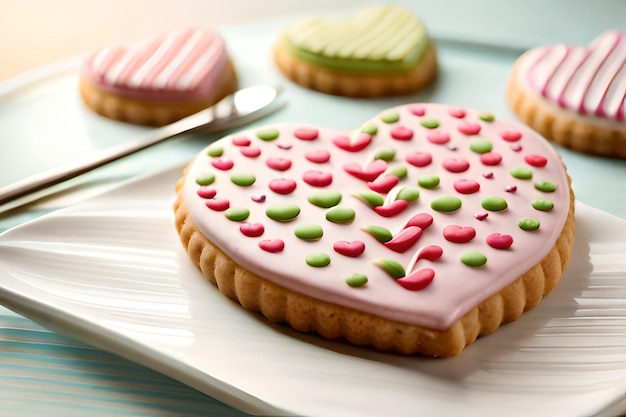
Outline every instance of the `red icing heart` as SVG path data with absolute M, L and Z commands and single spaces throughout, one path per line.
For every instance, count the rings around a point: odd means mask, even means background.
M 450 172 L 455 173 L 459 173 L 467 171 L 470 166 L 470 162 L 464 159 L 452 158 L 447 158 L 443 163 L 443 167 Z
M 433 280 L 435 276 L 435 271 L 430 268 L 425 268 L 413 272 L 409 275 L 405 277 L 397 279 L 396 282 L 400 284 L 404 288 L 411 291 L 418 291 L 423 289 L 427 287 Z
M 353 140 L 347 136 L 338 136 L 331 141 L 338 147 L 344 150 L 351 152 L 358 152 L 362 150 L 370 144 L 372 140 L 372 135 L 365 133 L 361 133 Z
M 467 123 L 463 123 L 459 124 L 458 128 L 459 132 L 460 132 L 466 135 L 476 135 L 480 132 L 481 128 L 480 124 L 465 122 Z
M 236 137 L 231 140 L 233 141 L 231 141 L 233 145 L 238 146 L 245 147 L 250 145 L 251 144 L 251 140 L 248 137 L 242 136 L 238 137 Z
M 310 141 L 317 139 L 319 135 L 319 130 L 314 128 L 299 128 L 294 132 L 294 136 L 299 139 L 301 140 Z
M 547 162 L 547 158 L 543 156 L 534 154 L 529 154 L 524 157 L 525 162 L 532 166 L 537 167 L 542 167 L 546 166 Z
M 486 241 L 488 245 L 496 249 L 507 249 L 513 245 L 513 239 L 511 235 L 505 234 L 495 233 L 491 233 L 493 234 L 488 235 Z
M 233 168 L 234 164 L 235 163 L 231 160 L 221 159 L 214 159 L 212 162 L 213 167 L 220 170 L 229 170 Z
M 292 161 L 290 159 L 278 157 L 270 157 L 266 162 L 267 166 L 275 170 L 280 171 L 284 171 L 288 170 L 291 166 L 292 165 Z
M 248 146 L 244 146 L 246 147 L 241 147 L 240 151 L 242 155 L 252 158 L 257 157 L 261 154 L 261 149 L 258 147 Z
M 432 143 L 435 144 L 442 145 L 448 143 L 450 140 L 450 135 L 447 133 L 443 131 L 439 130 L 434 130 L 436 131 L 429 132 L 427 136 L 427 140 Z
M 396 126 L 390 130 L 390 136 L 395 139 L 398 140 L 407 141 L 412 139 L 414 134 L 413 130 L 406 128 L 408 127 L 400 126 Z
M 226 199 L 210 199 L 206 201 L 205 205 L 212 210 L 217 211 L 223 211 L 227 210 L 230 206 L 230 201 Z
M 407 154 L 406 159 L 407 162 L 417 167 L 424 167 L 429 165 L 432 161 L 432 155 L 427 152 L 415 151 Z
M 465 110 L 456 108 L 453 108 L 448 111 L 448 112 L 451 116 L 457 118 L 461 119 L 465 117 L 466 115 L 466 114 Z
M 296 188 L 297 184 L 294 180 L 285 178 L 281 178 L 279 179 L 275 179 L 270 181 L 269 186 L 270 190 L 279 194 L 287 195 L 293 192 Z
M 399 183 L 399 177 L 392 175 L 386 175 L 381 177 L 380 177 L 373 181 L 367 184 L 370 189 L 379 193 L 387 193 L 394 187 Z
M 303 181 L 308 184 L 314 187 L 325 187 L 331 184 L 333 178 L 332 173 L 313 170 L 303 172 Z
M 478 192 L 480 189 L 480 184 L 473 180 L 462 179 L 454 182 L 454 189 L 458 192 L 462 194 L 472 194 Z
M 258 244 L 261 249 L 267 252 L 274 253 L 282 252 L 284 249 L 285 245 L 284 241 L 283 241 L 279 239 L 275 239 L 271 240 L 261 240 Z
M 259 223 L 245 223 L 241 224 L 240 229 L 241 233 L 249 237 L 257 237 L 261 236 L 264 232 L 264 228 L 263 224 Z
M 444 228 L 443 235 L 445 239 L 451 242 L 456 243 L 466 243 L 472 240 L 476 236 L 476 232 L 474 228 L 470 227 L 463 227 L 456 225 L 449 225 Z
M 342 255 L 350 257 L 357 257 L 361 255 L 365 250 L 365 243 L 357 240 L 358 241 L 347 242 L 349 241 L 338 241 L 334 243 L 333 248 L 336 252 Z
M 520 131 L 514 130 L 505 130 L 500 133 L 500 137 L 501 136 L 503 140 L 510 142 L 515 142 L 521 139 L 522 135 Z
M 374 210 L 380 215 L 384 217 L 392 217 L 398 215 L 408 207 L 410 203 L 404 200 L 396 200 L 391 203 L 380 206 L 374 207 Z
M 502 157 L 499 153 L 493 152 L 489 152 L 485 153 L 480 156 L 480 160 L 484 165 L 489 166 L 494 166 L 499 165 L 502 159 Z
M 404 226 L 405 228 L 411 226 L 416 226 L 424 230 L 431 226 L 433 222 L 433 218 L 430 214 L 426 213 L 418 213 L 411 218 Z
M 314 151 L 310 151 L 305 154 L 305 158 L 311 162 L 319 164 L 325 163 L 329 161 L 331 155 L 329 154 L 331 153 L 326 150 L 318 150 Z
M 390 240 L 384 243 L 385 247 L 396 252 L 401 253 L 405 252 L 413 246 L 417 241 L 422 234 L 422 229 L 416 226 L 410 226 L 403 229 L 396 235 Z
M 372 181 L 374 180 L 387 169 L 387 162 L 383 160 L 377 159 L 372 162 L 363 169 L 359 164 L 355 163 L 348 163 L 343 166 L 344 170 L 355 177 L 365 181 Z
M 211 188 L 204 186 L 198 189 L 197 193 L 200 197 L 208 199 L 212 199 L 216 196 L 217 192 L 214 188 Z

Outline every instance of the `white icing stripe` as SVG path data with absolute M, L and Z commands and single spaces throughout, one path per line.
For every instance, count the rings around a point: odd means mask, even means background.
M 127 74 L 133 71 L 137 63 L 142 61 L 142 56 L 148 53 L 149 55 L 159 45 L 153 40 L 146 40 L 138 43 L 134 46 L 125 51 L 123 55 L 111 66 L 105 74 L 104 77 L 109 84 L 114 85 L 119 83 L 123 83 Z
M 143 84 L 148 82 L 155 70 L 158 70 L 163 63 L 168 61 L 169 56 L 179 48 L 179 44 L 185 40 L 188 36 L 188 31 L 178 31 L 170 34 L 165 38 L 154 53 L 146 57 L 145 61 L 134 74 L 133 73 L 127 83 L 130 88 L 138 88 Z
M 198 83 L 199 79 L 199 75 L 203 73 L 206 67 L 214 62 L 217 55 L 219 51 L 215 48 L 211 48 L 205 52 L 200 59 L 196 60 L 191 67 L 185 73 L 180 79 L 176 87 L 181 90 L 186 89 L 194 88 Z
M 616 43 L 615 37 L 607 36 L 602 38 L 596 48 L 592 49 L 590 54 L 575 73 L 563 94 L 562 101 L 567 107 L 574 109 L 578 108 L 578 111 L 584 113 L 583 102 L 589 90 L 591 84 L 599 69 L 614 47 Z
M 604 114 L 611 115 L 616 114 L 617 120 L 626 121 L 624 103 L 626 99 L 626 61 L 623 61 L 620 69 L 617 73 L 610 86 L 605 97 L 602 107 Z M 621 109 L 621 117 L 619 116 Z
M 533 74 L 536 76 L 533 80 L 533 87 L 535 88 L 543 94 L 547 85 L 549 82 L 552 76 L 567 54 L 568 48 L 562 44 L 558 46 L 547 51 L 547 52 L 534 67 Z
M 177 72 L 182 72 L 180 71 L 190 64 L 187 59 L 197 45 L 202 39 L 204 35 L 201 31 L 197 31 L 191 36 L 180 50 L 176 56 L 162 72 L 157 76 L 152 84 L 152 88 L 158 88 L 163 89 L 170 84 L 174 84 L 174 89 L 180 89 L 178 81 L 174 75 Z
M 568 54 L 568 59 L 563 62 L 556 70 L 544 90 L 544 95 L 558 103 L 561 100 L 563 92 L 566 88 L 573 75 L 588 55 L 588 51 L 580 48 L 571 48 Z
M 593 114 L 602 110 L 602 103 L 608 92 L 607 86 L 610 86 L 621 68 L 624 64 L 624 57 L 626 57 L 626 42 L 619 42 L 619 39 L 616 39 L 616 44 L 607 57 L 603 64 L 598 70 L 590 86 L 587 94 L 584 98 L 583 107 L 585 114 Z
M 113 48 L 105 48 L 95 55 L 92 59 L 91 64 L 94 70 L 95 71 L 100 74 L 104 74 L 109 65 L 114 61 L 113 57 L 114 59 L 115 52 Z

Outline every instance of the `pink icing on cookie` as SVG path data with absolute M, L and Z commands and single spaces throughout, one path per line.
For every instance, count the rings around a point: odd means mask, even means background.
M 525 54 L 528 60 L 526 74 L 530 86 L 543 96 L 562 107 L 578 113 L 621 122 L 625 121 L 626 79 L 626 32 L 616 31 L 608 31 L 600 36 L 587 48 L 560 44 L 540 47 Z
M 227 69 L 228 59 L 224 41 L 218 33 L 207 29 L 189 28 L 157 36 L 137 43 L 127 48 L 115 47 L 104 48 L 89 58 L 84 64 L 84 73 L 90 82 L 119 94 L 135 98 L 150 100 L 155 99 L 171 101 L 189 101 L 210 99 L 213 95 L 222 74 Z
M 397 122 L 387 123 L 377 117 L 364 124 L 378 128 L 359 152 L 352 146 L 338 147 L 336 138 L 360 138 L 361 131 L 347 132 L 336 129 L 287 124 L 271 126 L 279 131 L 278 141 L 292 145 L 288 150 L 258 139 L 253 129 L 225 137 L 216 144 L 224 150 L 219 158 L 201 152 L 189 168 L 183 191 L 191 215 L 201 231 L 237 263 L 267 279 L 292 290 L 314 297 L 395 320 L 441 330 L 446 329 L 484 298 L 499 291 L 542 259 L 553 246 L 564 224 L 569 208 L 569 184 L 559 157 L 546 141 L 528 127 L 498 119 L 487 122 L 479 118 L 480 112 L 467 108 L 462 120 L 453 116 L 448 106 L 424 103 L 390 109 L 399 115 Z M 216 177 L 209 187 L 217 191 L 213 199 L 227 196 L 230 207 L 249 210 L 249 216 L 242 223 L 229 219 L 224 211 L 212 210 L 205 205 L 208 200 L 198 195 L 201 180 L 210 174 Z M 480 154 L 470 149 L 473 139 L 457 130 L 461 121 L 480 125 L 479 137 L 492 143 L 492 152 L 502 156 L 499 164 L 486 167 Z M 425 140 L 434 130 L 420 124 L 425 118 L 439 121 L 438 131 L 448 136 L 455 149 Z M 298 186 L 289 194 L 274 193 L 268 185 L 276 178 L 292 179 Z M 261 147 L 261 158 L 243 156 L 233 138 L 252 138 L 249 146 Z M 461 263 L 462 254 L 476 251 L 485 255 L 488 263 L 479 269 Z M 311 226 L 322 229 L 321 238 L 304 241 L 295 235 L 295 229 Z M 331 260 L 327 266 L 311 267 L 305 258 L 312 253 L 325 253 Z M 507 200 L 508 209 L 488 212 L 481 204 L 495 197 Z M 251 186 L 240 186 L 230 181 L 233 175 L 254 172 L 256 180 Z M 401 265 L 406 273 L 396 279 L 381 267 L 388 260 Z M 412 139 L 404 141 L 393 138 L 391 132 L 397 126 L 405 126 L 414 132 Z M 277 171 L 265 164 L 269 158 L 292 161 L 288 170 Z M 354 288 L 346 284 L 346 279 L 356 273 L 368 276 L 364 287 Z M 417 152 L 429 155 L 431 162 L 425 166 L 413 165 L 407 157 Z M 555 204 L 551 211 L 535 210 L 530 202 L 537 199 L 548 199 Z M 295 134 L 305 128 L 318 130 L 316 140 L 298 140 Z M 517 222 L 526 218 L 537 220 L 541 226 L 537 230 L 524 231 Z M 448 159 L 463 161 L 463 173 L 450 172 L 443 164 Z M 234 164 L 228 172 L 213 168 L 212 161 L 217 159 L 233 160 Z M 532 180 L 514 178 L 509 171 L 521 167 L 532 171 Z M 556 190 L 548 193 L 535 188 L 535 183 L 550 181 L 556 184 Z M 417 184 L 425 176 L 438 176 L 438 187 L 428 187 Z M 390 188 L 372 190 L 368 183 L 378 183 L 379 179 L 396 183 Z M 537 155 L 546 159 L 546 164 L 528 164 L 527 155 Z M 386 160 L 374 159 L 380 149 L 394 150 Z M 257 222 L 263 225 L 262 238 L 246 235 L 240 228 L 254 236 Z M 321 151 L 329 152 L 327 163 L 310 156 Z M 284 220 L 274 220 L 265 213 L 269 209 Z M 504 190 L 506 186 L 516 186 L 514 195 Z M 393 180 L 385 180 L 393 173 L 404 173 Z M 510 147 L 517 143 L 524 150 L 517 152 Z M 455 190 L 455 184 L 461 189 L 473 193 L 463 194 Z M 266 197 L 261 203 L 253 201 L 258 196 Z

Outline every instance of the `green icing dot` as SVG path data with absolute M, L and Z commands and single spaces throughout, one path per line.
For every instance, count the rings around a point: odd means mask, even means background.
M 413 186 L 405 186 L 399 191 L 397 196 L 396 199 L 399 200 L 404 200 L 409 202 L 413 202 L 419 198 L 420 192 L 418 188 Z
M 274 205 L 266 209 L 266 215 L 270 218 L 274 220 L 283 222 L 290 221 L 296 218 L 300 213 L 300 208 L 296 205 Z
M 513 169 L 509 172 L 514 178 L 526 180 L 531 179 L 533 175 L 532 171 L 529 168 L 522 166 Z
M 345 279 L 346 283 L 351 287 L 360 287 L 364 285 L 368 282 L 368 279 L 366 275 L 356 273 Z
M 504 198 L 495 196 L 491 196 L 483 199 L 481 204 L 484 209 L 489 211 L 498 212 L 505 210 L 508 206 L 507 202 Z
M 199 185 L 204 186 L 212 184 L 215 180 L 215 175 L 211 174 L 205 174 L 197 177 L 196 178 L 196 183 Z
M 420 122 L 421 125 L 426 128 L 430 129 L 434 129 L 438 127 L 439 127 L 440 124 L 438 120 L 434 119 L 422 119 Z
M 419 185 L 424 188 L 429 189 L 433 189 L 439 186 L 440 180 L 439 176 L 433 175 L 427 175 L 429 176 L 424 176 L 418 179 L 418 185 Z
M 394 111 L 390 111 L 392 112 L 387 112 L 381 115 L 381 120 L 385 123 L 390 124 L 399 121 L 400 117 L 399 113 Z
M 373 124 L 369 124 L 371 125 L 366 125 L 361 128 L 361 132 L 366 133 L 372 135 L 376 135 L 378 131 L 378 129 L 377 125 Z
M 518 225 L 522 230 L 529 231 L 537 230 L 540 226 L 540 222 L 536 219 L 532 218 L 522 218 L 518 220 Z
M 394 149 L 388 148 L 383 148 L 385 149 L 381 149 L 377 150 L 374 156 L 374 159 L 380 159 L 389 162 L 393 160 L 395 158 L 396 152 Z
M 245 208 L 230 208 L 225 211 L 225 215 L 229 220 L 239 222 L 246 220 L 249 217 L 250 213 L 249 209 Z
M 395 279 L 399 279 L 407 275 L 403 266 L 394 260 L 381 258 L 374 261 L 374 264 L 380 268 L 384 271 L 390 276 Z
M 557 187 L 555 183 L 551 181 L 543 181 L 535 184 L 535 188 L 540 191 L 545 192 L 553 192 L 555 191 Z
M 354 210 L 350 208 L 340 207 L 334 207 L 327 211 L 325 216 L 328 221 L 335 223 L 344 224 L 352 222 L 354 220 L 356 215 Z
M 480 154 L 483 154 L 489 152 L 493 149 L 493 145 L 492 144 L 489 140 L 483 139 L 476 139 L 471 143 L 470 148 L 473 152 Z
M 211 156 L 212 157 L 217 157 L 222 156 L 224 151 L 223 147 L 219 146 L 210 146 L 207 151 L 207 155 Z
M 261 129 L 256 132 L 256 136 L 260 139 L 264 141 L 272 141 L 278 138 L 279 136 L 279 132 L 277 129 L 273 128 L 263 128 L 265 129 Z
M 309 266 L 316 267 L 324 267 L 329 265 L 331 261 L 330 256 L 325 253 L 320 252 L 316 252 L 310 254 L 306 256 L 306 262 Z
M 461 255 L 461 262 L 466 265 L 472 267 L 481 267 L 487 263 L 487 259 L 485 255 L 480 252 L 476 251 L 471 251 L 465 253 Z
M 487 112 L 480 112 L 478 116 L 480 119 L 486 122 L 493 122 L 495 119 L 495 117 L 493 113 Z
M 393 167 L 387 171 L 388 174 L 393 175 L 401 179 L 407 176 L 408 172 L 406 165 L 402 164 L 394 167 Z
M 383 243 L 388 241 L 392 239 L 393 235 L 389 230 L 383 227 L 374 225 L 370 225 L 362 228 L 362 230 L 368 233 L 374 237 L 378 241 Z
M 238 173 L 240 174 L 235 174 L 230 177 L 231 182 L 237 185 L 242 186 L 250 186 L 255 183 L 256 179 L 255 175 L 254 174 L 246 173 Z
M 547 199 L 536 199 L 531 202 L 533 208 L 540 211 L 550 211 L 554 208 L 554 203 L 551 201 Z
M 342 195 L 339 191 L 325 190 L 318 190 L 311 192 L 308 196 L 308 201 L 312 204 L 322 208 L 329 208 L 337 205 L 342 199 Z
M 380 194 L 373 192 L 364 192 L 358 193 L 353 194 L 353 196 L 364 202 L 373 208 L 373 207 L 382 206 L 384 203 L 384 198 Z
M 317 225 L 303 225 L 295 228 L 294 234 L 299 238 L 303 240 L 316 240 L 320 239 L 323 235 L 323 230 L 321 226 Z
M 444 196 L 437 198 L 431 202 L 431 208 L 436 211 L 441 212 L 448 213 L 455 212 L 461 208 L 462 202 L 459 198 L 452 196 Z

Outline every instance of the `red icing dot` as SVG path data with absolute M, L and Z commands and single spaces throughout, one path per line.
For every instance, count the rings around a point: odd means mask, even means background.
M 435 275 L 435 271 L 430 268 L 425 268 L 413 272 L 407 276 L 397 279 L 396 282 L 400 284 L 404 288 L 411 291 L 418 291 L 423 289 L 427 287 L 433 280 Z
M 236 137 L 231 140 L 232 144 L 236 146 L 243 146 L 241 147 L 249 146 L 251 142 L 251 141 L 249 138 L 241 136 L 242 137 Z
M 331 173 L 318 171 L 314 170 L 311 170 L 304 172 L 302 178 L 305 183 L 314 187 L 323 187 L 327 186 L 331 184 L 333 178 Z
M 261 240 L 258 244 L 261 249 L 267 252 L 273 253 L 277 253 L 283 251 L 285 245 L 283 241 L 279 239 L 274 239 L 272 240 Z
M 340 136 L 336 137 L 332 140 L 333 144 L 341 149 L 351 152 L 358 152 L 362 150 L 370 144 L 372 139 L 372 135 L 365 133 L 361 133 L 353 140 L 347 136 Z
M 406 161 L 412 165 L 419 167 L 424 167 L 428 165 L 432 162 L 432 155 L 427 152 L 416 151 L 410 153 L 406 155 Z
M 458 118 L 460 119 L 465 117 L 466 115 L 466 111 L 462 109 L 458 108 L 453 108 L 448 110 L 449 115 L 453 117 Z
M 504 187 L 504 191 L 511 193 L 515 193 L 517 191 L 517 187 L 514 185 L 510 186 L 508 185 Z
M 301 140 L 309 141 L 317 139 L 319 135 L 319 133 L 318 129 L 312 128 L 300 128 L 296 130 L 295 129 L 294 136 L 297 138 Z
M 460 173 L 468 170 L 470 165 L 468 161 L 464 159 L 452 158 L 447 158 L 443 163 L 443 167 L 450 172 L 455 173 Z
M 529 154 L 524 157 L 525 162 L 532 166 L 537 167 L 542 167 L 546 166 L 547 162 L 548 162 L 546 157 L 540 155 L 534 154 Z
M 211 163 L 216 169 L 223 170 L 230 170 L 234 166 L 234 162 L 232 160 L 222 159 L 215 159 L 211 161 Z
M 416 226 L 424 230 L 431 226 L 433 222 L 433 218 L 430 214 L 426 213 L 418 213 L 409 220 L 404 227 Z
M 240 150 L 241 154 L 247 157 L 248 157 L 252 158 L 257 157 L 261 154 L 261 150 L 259 147 L 247 146 L 245 147 L 241 147 Z
M 384 242 L 384 246 L 391 250 L 399 253 L 403 253 L 412 247 L 418 240 L 422 233 L 422 229 L 416 226 L 410 226 L 403 229 L 390 240 L 386 242 Z
M 207 187 L 200 187 L 197 191 L 198 196 L 202 198 L 211 199 L 215 197 L 217 193 L 215 189 Z
M 516 130 L 508 130 L 500 132 L 500 135 L 503 140 L 510 142 L 514 142 L 519 140 L 522 136 L 521 132 L 520 132 Z
M 284 150 L 288 150 L 292 148 L 292 145 L 288 143 L 277 143 L 276 147 L 277 146 L 280 149 Z
M 486 153 L 485 153 L 480 156 L 480 160 L 484 165 L 489 166 L 494 166 L 500 164 L 502 157 L 499 153 L 493 152 L 488 152 Z
M 456 225 L 449 225 L 444 228 L 443 233 L 444 238 L 449 241 L 453 243 L 466 243 L 472 240 L 476 236 L 476 232 L 474 228 L 470 227 L 463 227 Z
M 373 181 L 367 184 L 370 189 L 379 193 L 388 193 L 392 188 L 398 184 L 399 180 L 398 176 L 390 175 L 386 175 L 380 177 Z
M 476 213 L 474 217 L 478 220 L 481 221 L 486 220 L 488 216 L 488 213 L 486 212 L 482 212 L 480 213 Z
M 297 185 L 295 181 L 291 179 L 279 178 L 281 179 L 275 179 L 270 181 L 269 186 L 270 190 L 278 194 L 286 195 L 291 193 L 295 190 Z
M 392 217 L 398 215 L 408 207 L 410 203 L 405 200 L 396 200 L 390 203 L 380 206 L 373 207 L 376 213 L 384 217 Z
M 439 130 L 436 130 L 429 132 L 427 136 L 427 140 L 432 143 L 440 145 L 448 143 L 450 140 L 450 135 L 447 133 L 443 131 Z
M 512 150 L 516 152 L 518 152 L 522 150 L 522 146 L 518 144 L 512 144 L 511 147 Z
M 479 183 L 473 180 L 462 179 L 455 181 L 454 185 L 454 189 L 458 192 L 462 194 L 471 194 L 479 191 L 480 187 Z
M 248 237 L 257 237 L 261 236 L 264 232 L 264 226 L 260 223 L 243 223 L 240 227 L 240 232 L 244 235 Z
M 357 257 L 361 255 L 365 250 L 365 243 L 357 240 L 358 241 L 347 242 L 349 241 L 338 241 L 334 243 L 333 248 L 336 252 L 342 255 L 350 257 Z
M 217 211 L 223 211 L 227 210 L 230 206 L 230 204 L 229 200 L 225 199 L 211 199 L 206 201 L 206 206 L 212 210 Z
M 375 179 L 387 169 L 387 162 L 383 160 L 377 159 L 370 163 L 367 167 L 363 168 L 357 163 L 349 163 L 344 165 L 343 167 L 346 172 L 362 180 L 367 181 L 372 181 Z
M 513 243 L 513 239 L 511 235 L 505 234 L 495 233 L 491 233 L 493 234 L 488 235 L 486 239 L 487 244 L 492 247 L 496 249 L 508 249 Z
M 407 105 L 407 110 L 414 115 L 419 116 L 424 116 L 426 112 L 426 110 L 424 106 L 420 105 L 409 105 L 408 107 Z
M 330 152 L 326 150 L 317 150 L 313 151 L 310 151 L 305 154 L 305 158 L 311 162 L 321 164 L 319 163 L 324 163 L 329 161 L 331 156 Z
M 458 125 L 458 131 L 466 135 L 475 135 L 479 133 L 481 129 L 481 126 L 476 123 L 466 122 Z
M 395 126 L 390 130 L 390 134 L 393 139 L 404 141 L 407 141 L 413 138 L 414 133 L 413 130 L 403 126 Z
M 443 250 L 440 246 L 436 245 L 429 245 L 420 250 L 416 260 L 417 261 L 424 259 L 428 260 L 432 262 L 437 261 L 443 254 Z
M 493 172 L 487 172 L 483 174 L 483 177 L 487 179 L 493 179 L 494 177 L 494 176 Z
M 292 161 L 290 159 L 278 157 L 270 157 L 266 162 L 267 166 L 272 169 L 279 171 L 284 171 L 288 170 L 291 166 L 292 165 Z
M 260 195 L 256 196 L 254 196 L 254 195 L 250 197 L 252 201 L 259 203 L 261 203 L 265 202 L 266 198 L 267 197 L 263 194 Z

